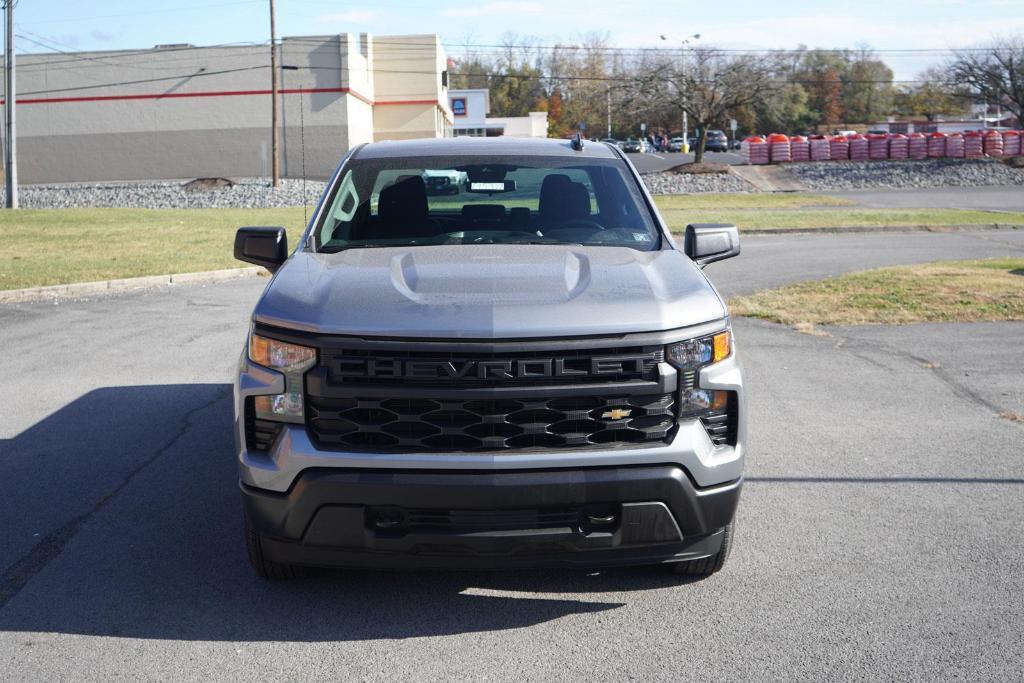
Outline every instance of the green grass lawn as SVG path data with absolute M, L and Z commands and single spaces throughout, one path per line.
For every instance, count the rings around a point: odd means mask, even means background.
M 84 209 L 0 211 L 0 289 L 9 289 L 245 266 L 232 258 L 234 230 L 241 225 L 284 225 L 293 241 L 304 227 L 302 207 L 281 209 L 186 209 L 182 210 Z M 744 228 L 809 228 L 843 226 L 888 226 L 1010 223 L 1024 225 L 1024 213 L 1001 213 L 948 209 L 926 210 L 903 209 L 883 210 L 849 208 L 845 200 L 810 194 L 750 194 L 661 195 L 654 198 L 673 231 L 682 231 L 688 223 L 729 222 Z
M 839 227 L 863 227 L 940 226 L 964 224 L 1001 224 L 1024 225 L 1024 212 L 995 212 L 980 210 L 950 209 L 870 209 L 839 206 L 828 208 L 787 208 L 785 204 L 771 202 L 761 209 L 754 202 L 748 207 L 732 205 L 735 200 L 730 199 L 721 208 L 706 199 L 696 200 L 692 209 L 677 196 L 657 196 L 655 200 L 664 219 L 673 231 L 681 233 L 689 223 L 734 223 L 743 231 L 755 229 L 793 229 L 800 230 Z M 759 195 L 735 195 L 735 197 L 759 197 Z M 777 197 L 781 195 L 763 195 L 767 197 Z M 686 196 L 687 201 L 695 196 Z
M 674 210 L 695 210 L 752 209 L 756 210 L 771 209 L 789 209 L 811 207 L 824 207 L 849 206 L 855 204 L 851 200 L 831 196 L 805 193 L 696 193 L 685 195 L 655 195 L 655 201 L 661 211 Z
M 202 209 L 178 210 L 98 209 L 21 210 L 0 212 L 0 289 L 15 289 L 37 286 L 227 268 L 246 265 L 232 259 L 234 232 L 241 225 L 284 225 L 293 241 L 303 230 L 303 208 L 281 209 Z
M 822 280 L 800 283 L 731 299 L 729 305 L 731 314 L 765 319 L 806 329 L 823 324 L 855 325 L 862 324 L 901 324 L 921 322 L 954 322 L 1024 320 L 1024 258 L 1004 258 L 968 261 L 954 261 L 875 269 Z

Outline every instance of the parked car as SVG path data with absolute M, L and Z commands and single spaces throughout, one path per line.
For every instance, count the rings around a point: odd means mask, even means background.
M 668 147 L 668 152 L 681 152 L 683 148 L 684 138 L 680 137 L 675 137 L 670 139 Z
M 708 130 L 705 146 L 705 151 L 724 152 L 728 151 L 728 137 L 722 130 Z
M 646 151 L 646 142 L 640 139 L 629 137 L 622 143 L 621 148 L 624 152 L 631 153 L 642 153 Z
M 461 186 L 467 179 L 465 174 L 458 171 L 442 171 L 428 170 L 423 173 L 423 177 L 426 189 L 428 195 L 451 195 L 458 194 Z
M 239 228 L 234 256 L 274 272 L 254 308 L 234 387 L 234 430 L 248 559 L 263 578 L 296 578 L 306 566 L 408 567 L 589 566 L 669 563 L 683 575 L 707 575 L 721 570 L 733 545 L 734 518 L 742 486 L 746 425 L 744 389 L 725 303 L 702 271 L 703 265 L 740 254 L 739 235 L 735 225 L 689 225 L 678 245 L 648 198 L 641 178 L 618 148 L 564 140 L 445 138 L 383 142 L 357 146 L 341 161 L 308 225 L 289 250 L 284 227 Z M 468 176 L 454 196 L 430 197 L 424 179 L 455 173 Z

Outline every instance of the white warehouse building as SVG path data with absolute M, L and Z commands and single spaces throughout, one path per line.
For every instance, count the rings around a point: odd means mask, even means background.
M 268 174 L 271 132 L 271 98 L 270 49 L 267 45 L 216 47 L 169 45 L 145 50 L 19 55 L 17 66 L 17 119 L 19 178 L 22 183 L 257 176 Z M 454 120 L 449 104 L 445 53 L 437 35 L 382 36 L 344 34 L 285 38 L 280 41 L 280 144 L 283 176 L 299 177 L 304 166 L 309 177 L 327 177 L 348 147 L 365 141 L 450 136 Z

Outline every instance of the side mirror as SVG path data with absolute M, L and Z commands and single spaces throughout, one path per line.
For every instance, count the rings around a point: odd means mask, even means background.
M 240 227 L 236 233 L 234 245 L 234 258 L 267 268 L 273 273 L 288 259 L 287 239 L 285 227 Z
M 699 266 L 740 255 L 740 245 L 738 229 L 734 224 L 692 224 L 687 226 L 684 239 L 684 252 L 689 257 Z

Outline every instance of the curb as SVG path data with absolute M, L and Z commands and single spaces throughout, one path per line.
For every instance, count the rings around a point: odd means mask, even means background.
M 0 304 L 18 303 L 121 292 L 168 285 L 209 283 L 262 275 L 266 273 L 262 267 L 246 267 L 197 272 L 172 274 L 48 286 L 13 290 L 0 290 Z
M 923 225 L 889 226 L 843 226 L 812 228 L 758 228 L 746 229 L 740 228 L 740 235 L 799 235 L 822 234 L 862 233 L 937 232 L 935 233 L 968 231 L 1024 229 L 1023 225 L 994 223 L 996 224 L 953 224 Z

